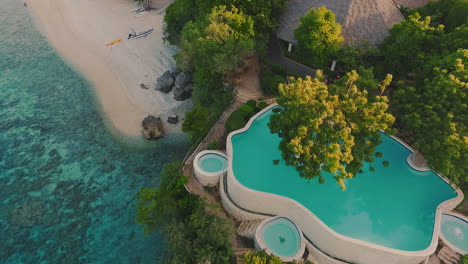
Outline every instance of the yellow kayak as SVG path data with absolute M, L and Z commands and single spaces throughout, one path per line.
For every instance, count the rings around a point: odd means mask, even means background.
M 121 41 L 123 39 L 119 39 L 115 40 L 111 42 L 106 44 L 105 46 L 109 46 Z

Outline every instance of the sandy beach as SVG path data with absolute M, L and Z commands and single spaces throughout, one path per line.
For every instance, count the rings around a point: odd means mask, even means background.
M 34 17 L 40 29 L 46 36 L 48 40 L 64 59 L 91 81 L 94 86 L 100 109 L 108 126 L 119 135 L 135 138 L 141 137 L 141 122 L 148 115 L 160 116 L 165 124 L 166 133 L 180 133 L 181 122 L 177 125 L 172 125 L 165 122 L 168 115 L 174 113 L 183 117 L 185 111 L 193 106 L 191 100 L 180 102 L 174 100 L 171 92 L 167 95 L 154 90 L 155 80 L 167 70 L 176 67 L 172 56 L 177 51 L 163 41 L 163 18 L 165 8 L 170 4 L 172 0 L 153 1 L 153 10 L 137 14 L 130 12 L 137 7 L 136 1 L 128 0 L 29 0 L 26 7 L 31 9 Z M 154 27 L 153 33 L 144 38 L 127 40 L 128 34 L 133 31 L 139 32 Z M 123 40 L 111 46 L 104 45 L 118 39 Z M 142 89 L 139 84 L 143 84 L 150 89 Z

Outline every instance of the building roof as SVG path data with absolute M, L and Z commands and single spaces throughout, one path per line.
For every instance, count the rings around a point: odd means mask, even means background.
M 294 36 L 294 30 L 298 27 L 300 18 L 305 15 L 312 8 L 316 8 L 324 6 L 331 10 L 336 16 L 336 21 L 342 25 L 342 33 L 346 43 L 353 44 L 358 44 L 365 40 L 372 44 L 379 44 L 388 34 L 388 30 L 396 23 L 400 22 L 404 18 L 392 0 L 288 0 L 287 5 L 279 20 L 279 27 L 277 31 L 277 37 L 291 43 L 297 43 Z
M 433 2 L 439 1 L 437 0 L 394 0 L 395 4 L 399 5 L 413 9 L 416 8 L 423 6 L 432 1 Z

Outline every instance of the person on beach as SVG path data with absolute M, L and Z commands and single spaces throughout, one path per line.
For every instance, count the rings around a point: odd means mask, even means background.
M 128 38 L 129 39 L 134 35 L 131 33 L 129 33 Z

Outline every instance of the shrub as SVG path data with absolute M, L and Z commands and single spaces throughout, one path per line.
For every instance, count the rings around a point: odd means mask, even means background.
M 183 132 L 188 133 L 190 136 L 192 142 L 196 141 L 200 137 L 204 136 L 208 132 L 209 126 L 209 112 L 206 108 L 202 107 L 196 107 L 187 113 L 185 119 L 183 123 L 182 128 Z
M 257 101 L 252 99 L 250 101 L 249 99 L 246 103 L 246 105 L 252 106 L 254 109 L 257 105 Z
M 274 255 L 270 255 L 267 253 L 263 251 L 258 251 L 260 252 L 246 252 L 242 257 L 245 264 L 283 264 L 283 263 L 280 258 Z
M 243 105 L 242 105 L 240 109 L 252 115 L 255 113 L 255 106 L 252 106 L 247 103 Z
M 217 141 L 213 141 L 208 145 L 208 149 L 211 150 L 215 150 L 219 148 L 219 145 Z
M 261 87 L 263 92 L 268 95 L 277 95 L 278 93 L 278 85 L 285 82 L 285 78 L 284 77 L 280 75 L 276 75 L 272 72 L 269 71 L 267 72 L 262 73 L 261 80 Z
M 226 123 L 226 133 L 229 133 L 235 130 L 237 130 L 245 126 L 247 122 L 247 121 L 250 117 L 249 113 L 241 109 L 234 111 L 228 119 Z
M 263 101 L 262 101 L 258 103 L 257 107 L 259 110 L 259 111 L 267 107 L 268 105 L 269 104 Z
M 464 255 L 460 260 L 460 264 L 468 264 L 468 255 Z

